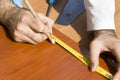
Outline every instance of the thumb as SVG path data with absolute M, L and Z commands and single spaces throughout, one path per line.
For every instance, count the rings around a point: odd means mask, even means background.
M 40 13 L 38 13 L 39 18 L 41 19 L 43 23 L 45 23 L 48 27 L 51 33 L 52 33 L 52 29 L 54 22 L 53 20 Z
M 99 56 L 101 51 L 99 46 L 93 45 L 91 46 L 90 47 L 90 55 L 91 67 L 91 71 L 94 71 L 92 72 L 96 71 L 97 68 L 99 64 Z

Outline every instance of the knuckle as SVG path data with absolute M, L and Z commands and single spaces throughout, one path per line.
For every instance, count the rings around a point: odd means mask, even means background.
M 21 22 L 25 22 L 25 21 L 29 20 L 27 16 L 25 15 L 23 15 L 21 19 Z
M 54 22 L 55 21 L 51 20 L 46 23 L 49 27 L 52 27 L 54 23 Z
M 18 33 L 15 29 L 14 34 L 14 38 L 18 37 Z
M 17 42 L 21 42 L 23 41 L 19 39 L 19 35 L 20 36 L 18 32 L 18 31 L 15 30 L 14 33 L 13 40 Z
M 33 38 L 37 43 L 40 42 L 44 41 L 47 37 L 45 35 L 43 36 L 42 34 L 38 34 L 33 37 Z
M 96 44 L 96 41 L 92 41 L 90 44 L 90 46 L 92 46 Z
M 20 42 L 20 40 L 16 37 L 13 39 L 17 42 Z
M 37 42 L 41 42 L 42 41 L 42 37 L 41 36 L 37 36 L 37 35 L 32 38 Z
M 14 33 L 13 39 L 18 42 L 19 42 L 18 36 L 18 32 L 16 30 Z
M 51 20 L 51 24 L 54 24 L 55 23 L 54 20 Z
M 21 22 L 24 23 L 29 22 L 33 22 L 34 20 L 33 16 L 29 15 L 31 14 L 27 15 L 28 14 L 24 15 L 23 15 L 21 19 Z
M 102 44 L 102 41 L 98 40 L 94 40 L 89 44 L 93 45 Z
M 24 29 L 24 26 L 20 24 L 16 27 L 16 30 L 21 31 Z

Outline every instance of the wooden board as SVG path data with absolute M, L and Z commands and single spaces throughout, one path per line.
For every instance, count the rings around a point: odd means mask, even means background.
M 87 66 L 82 63 L 74 57 L 68 52 L 57 44 L 53 45 L 48 41 L 47 40 L 40 43 L 36 45 L 21 43 L 17 43 L 10 40 L 6 35 L 3 28 L 1 26 L 0 29 L 0 35 L 1 33 L 0 40 L 0 80 L 106 80 L 105 78 L 100 75 L 96 73 L 93 73 L 89 71 Z M 54 34 L 60 38 L 62 40 L 78 51 L 80 51 L 79 48 L 78 44 L 73 41 L 64 35 L 59 32 L 55 30 L 54 29 Z M 106 65 L 102 63 L 102 64 L 105 68 Z
M 34 45 L 22 43 L 17 43 L 12 41 L 7 35 L 4 28 L 1 25 L 0 28 L 0 80 L 107 80 L 107 79 L 97 73 L 93 73 L 89 71 L 88 67 L 82 63 L 74 57 L 68 52 L 58 45 L 57 44 L 55 45 L 50 44 L 50 42 L 46 40 L 41 43 Z M 69 38 L 58 31 L 59 29 L 60 28 L 64 26 L 55 24 L 54 26 L 53 33 L 62 40 L 66 43 L 72 47 L 76 50 L 80 52 L 80 48 L 78 43 L 75 42 Z M 35 11 L 40 12 L 41 12 L 44 14 L 46 13 L 47 7 L 45 0 L 30 0 L 31 3 L 35 10 Z M 58 5 L 54 6 L 54 7 L 52 10 L 50 18 L 54 19 L 55 20 L 56 19 L 64 4 L 65 0 L 60 0 Z M 77 30 L 75 29 L 80 30 L 78 29 L 79 25 L 79 22 L 80 20 L 82 24 L 80 24 L 86 26 L 85 19 L 81 18 L 82 19 L 78 18 L 71 26 L 72 26 L 76 27 L 73 29 Z M 107 67 L 108 63 L 107 65 L 101 58 L 100 60 L 100 65 L 107 70 L 108 70 L 113 73 L 114 73 L 114 69 L 110 66 Z M 84 40 L 83 36 L 85 36 L 86 35 L 82 33 L 87 31 L 85 29 L 80 27 L 81 29 L 81 31 L 79 32 L 80 38 L 81 36 L 84 42 Z M 72 32 L 70 31 L 72 30 L 68 29 L 63 32 L 68 31 L 72 34 L 69 36 L 73 36 L 75 32 Z M 115 21 L 119 21 L 119 18 L 118 20 L 119 15 L 117 13 L 116 16 L 118 16 Z M 82 42 L 82 44 L 86 46 L 87 44 L 88 43 Z M 73 37 L 73 39 L 77 39 L 79 38 L 74 38 L 78 36 L 78 35 Z M 85 16 L 83 13 L 82 17 L 86 17 Z M 116 22 L 117 25 L 120 25 L 118 24 L 120 23 Z M 118 32 L 118 37 L 119 35 L 119 33 Z M 117 31 L 119 32 L 119 29 Z M 86 50 L 83 51 L 86 52 Z

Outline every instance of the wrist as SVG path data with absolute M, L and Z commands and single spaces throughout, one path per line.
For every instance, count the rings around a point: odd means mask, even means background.
M 28 12 L 27 10 L 20 8 L 16 7 L 12 7 L 12 8 L 6 11 L 2 16 L 1 23 L 7 27 L 12 27 L 10 26 L 14 27 L 17 26 L 18 21 L 20 21 L 23 15 Z
M 24 9 L 17 7 L 13 4 L 11 0 L 1 0 L 0 3 L 0 22 L 7 27 L 11 27 L 12 25 L 12 27 L 17 26 L 18 21 L 21 19 L 22 15 L 24 15 L 24 13 L 29 12 Z
M 95 38 L 101 37 L 108 36 L 116 37 L 116 34 L 114 30 L 96 30 L 98 31 L 94 31 Z

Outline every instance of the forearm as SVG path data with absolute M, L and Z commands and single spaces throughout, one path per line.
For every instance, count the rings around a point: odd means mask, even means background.
M 15 27 L 17 24 L 18 20 L 20 20 L 20 19 L 23 14 L 21 13 L 24 13 L 24 10 L 17 7 L 13 4 L 11 0 L 1 0 L 0 3 L 0 22 L 4 25 L 9 28 L 9 27 L 13 26 L 11 27 Z
M 87 14 L 87 29 L 88 31 L 93 30 L 98 30 L 113 29 L 111 30 L 115 29 L 114 17 L 115 7 L 115 0 L 84 0 L 86 10 Z
M 0 17 L 3 13 L 4 14 L 5 11 L 11 9 L 12 7 L 16 7 L 12 4 L 12 1 L 10 0 L 0 0 Z
M 9 14 L 5 15 L 7 16 L 2 16 L 6 14 L 6 13 L 10 13 L 8 12 L 15 7 L 12 3 L 11 0 L 0 0 L 0 21 L 3 22 L 4 22 L 4 18 L 8 16 L 6 15 L 11 15 Z

